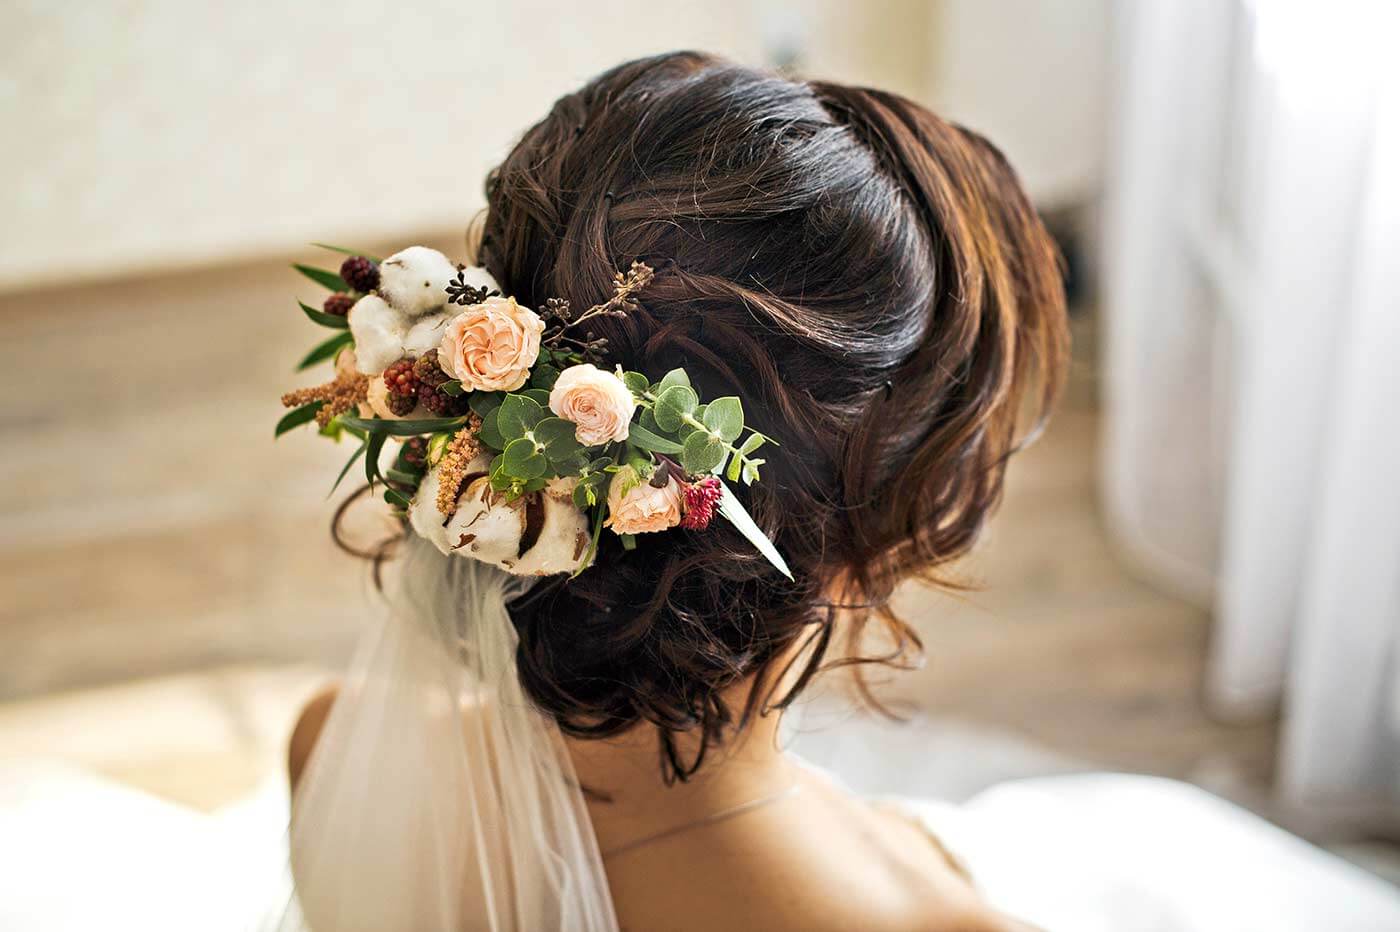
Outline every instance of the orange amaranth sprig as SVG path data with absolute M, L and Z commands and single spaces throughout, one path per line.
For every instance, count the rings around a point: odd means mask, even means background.
M 449 516 L 455 513 L 461 484 L 467 473 L 468 464 L 480 453 L 481 447 L 476 435 L 482 424 L 481 418 L 474 413 L 469 418 L 468 425 L 453 435 L 437 465 L 438 477 L 437 508 L 442 515 Z
M 291 408 L 317 401 L 324 402 L 314 417 L 320 427 L 326 427 L 332 418 L 353 409 L 366 400 L 369 376 L 351 372 L 338 375 L 333 381 L 324 384 L 296 390 L 283 395 L 281 401 L 284 406 Z

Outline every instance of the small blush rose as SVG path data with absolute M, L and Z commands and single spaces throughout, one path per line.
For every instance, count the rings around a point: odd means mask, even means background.
M 560 374 L 549 395 L 549 407 L 554 414 L 574 423 L 576 439 L 585 446 L 595 446 L 626 439 L 636 402 L 631 392 L 617 375 L 586 363 L 569 367 Z
M 606 523 L 617 534 L 630 534 L 663 531 L 676 526 L 680 522 L 683 508 L 683 494 L 679 483 L 673 478 L 669 478 L 665 486 L 658 488 L 638 478 L 633 470 L 628 468 L 616 472 L 609 487 L 608 497 L 609 517 Z
M 438 348 L 439 364 L 448 375 L 459 380 L 465 389 L 487 391 L 514 391 L 526 383 L 531 367 L 538 357 L 544 324 L 541 318 L 528 308 L 518 305 L 513 298 L 491 297 L 480 303 L 466 307 L 448 324 Z

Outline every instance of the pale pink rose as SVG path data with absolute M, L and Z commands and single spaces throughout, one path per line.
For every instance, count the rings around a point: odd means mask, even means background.
M 598 446 L 609 442 L 625 440 L 629 432 L 629 425 L 636 403 L 631 392 L 618 376 L 586 363 L 569 367 L 560 374 L 550 393 L 549 406 L 553 413 L 576 424 L 576 440 L 586 446 Z
M 647 480 L 639 480 L 630 467 L 615 474 L 609 487 L 608 499 L 609 515 L 607 525 L 617 534 L 632 534 L 663 531 L 675 526 L 682 520 L 683 494 L 680 484 L 673 478 L 668 478 L 666 485 L 660 488 L 653 487 Z M 630 486 L 625 493 L 621 490 Z
M 513 391 L 524 385 L 538 356 L 544 323 L 533 311 L 517 304 L 514 299 L 496 296 L 465 308 L 448 325 L 438 349 L 439 366 L 450 376 L 459 380 L 466 389 L 486 391 Z

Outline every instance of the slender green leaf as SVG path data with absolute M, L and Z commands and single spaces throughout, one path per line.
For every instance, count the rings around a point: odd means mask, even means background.
M 321 243 L 312 243 L 311 245 L 334 252 L 349 256 L 363 256 L 377 263 L 381 261 L 380 258 L 362 250 L 358 250 Z
M 351 291 L 348 285 L 338 274 L 317 268 L 300 264 L 294 264 L 293 268 L 311 280 L 334 292 L 346 292 Z
M 793 579 L 791 571 L 782 556 L 772 542 L 757 525 L 729 486 L 721 482 L 721 497 L 719 505 L 719 513 L 725 518 L 768 559 L 770 563 L 789 579 Z
M 347 330 L 349 325 L 346 317 L 326 313 L 310 306 L 303 302 L 297 301 L 300 307 L 308 318 L 319 325 L 334 329 Z
M 366 451 L 367 441 L 363 441 L 346 463 L 338 475 L 327 497 L 328 498 L 333 494 L 355 463 Z
M 382 475 L 386 480 L 409 486 L 415 486 L 420 483 L 422 478 L 420 474 L 408 472 L 395 468 L 390 468 Z
M 411 500 L 407 495 L 391 486 L 386 486 L 384 497 L 385 502 L 406 510 L 411 507 Z
M 741 433 L 744 421 L 741 400 L 735 396 L 726 396 L 712 400 L 699 416 L 703 423 L 725 443 L 732 443 Z
M 634 423 L 629 426 L 628 441 L 647 451 L 671 455 L 679 455 L 683 449 L 681 444 L 663 437 L 644 427 L 639 423 Z
M 372 488 L 379 477 L 379 458 L 388 434 L 376 432 L 371 434 L 366 443 L 365 464 L 365 472 L 366 478 Z
M 297 370 L 301 371 L 323 361 L 334 358 L 342 348 L 353 344 L 353 338 L 348 331 L 342 331 L 317 346 L 306 355 L 297 366 Z
M 362 430 L 369 434 L 379 433 L 394 436 L 415 436 L 443 431 L 455 431 L 466 425 L 466 417 L 450 418 L 435 418 L 408 420 L 399 420 L 342 416 L 341 420 L 346 426 Z
M 278 422 L 275 429 L 275 437 L 279 437 L 283 434 L 314 419 L 318 410 L 323 406 L 324 402 L 314 401 L 296 408 L 284 415 Z

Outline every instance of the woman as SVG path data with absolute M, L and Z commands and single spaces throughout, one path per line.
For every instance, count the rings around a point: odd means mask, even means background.
M 367 785 L 337 805 L 311 806 L 299 785 L 292 837 L 299 893 L 311 927 L 601 928 L 691 930 L 956 930 L 1026 928 L 981 900 L 967 874 L 929 828 L 896 810 L 873 808 L 782 752 L 776 736 L 782 712 L 822 668 L 913 664 L 920 644 L 889 604 L 901 580 L 929 577 L 968 550 L 1000 496 L 1007 458 L 1051 408 L 1067 352 L 1065 309 L 1054 249 L 1008 164 L 989 142 L 894 94 L 827 83 L 793 81 L 692 52 L 625 63 L 558 101 L 490 176 L 478 261 L 521 306 L 542 307 L 548 298 L 602 299 L 618 268 L 642 259 L 656 270 L 631 313 L 596 319 L 589 340 L 606 339 L 607 363 L 650 374 L 685 367 L 701 396 L 739 395 L 752 423 L 776 442 L 746 504 L 791 568 L 788 580 L 738 534 L 667 531 L 631 550 L 620 535 L 603 533 L 593 568 L 507 593 L 514 666 L 503 693 L 460 712 L 469 732 L 475 715 L 506 714 L 510 689 L 566 738 L 565 778 L 587 801 L 581 832 L 558 828 L 570 809 L 535 807 L 548 817 L 498 821 L 494 809 L 515 806 L 518 774 L 534 764 L 506 765 L 523 725 L 484 733 L 449 769 L 406 749 L 413 726 L 360 730 L 362 755 L 326 751 L 351 745 L 350 713 L 328 693 L 307 708 L 292 740 L 291 776 Z M 345 907 L 370 881 L 424 884 L 420 849 L 439 843 L 443 824 L 471 824 L 474 856 L 434 862 L 439 873 L 472 872 L 430 919 L 396 920 Z M 401 590 L 474 587 L 469 580 L 411 540 Z M 525 915 L 545 899 L 572 902 L 592 883 L 592 906 Z M 336 830 L 374 814 L 401 838 Z M 392 768 L 404 786 L 429 775 L 440 783 L 410 792 L 363 775 Z M 395 695 L 362 688 L 359 722 Z M 531 830 L 556 840 L 521 855 L 518 837 Z M 312 883 L 311 860 L 336 865 L 336 882 Z M 519 890 L 547 875 L 549 895 Z M 471 666 L 485 651 L 454 646 Z M 468 794 L 475 809 L 442 811 Z

